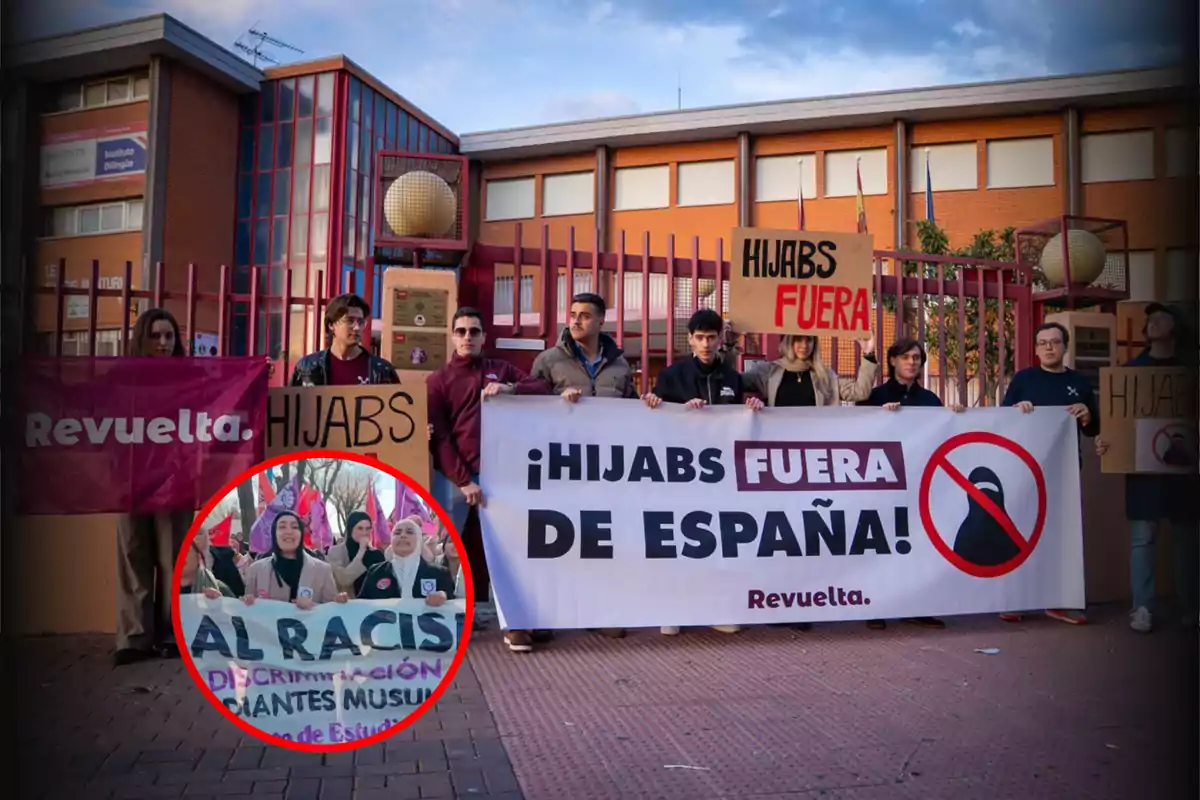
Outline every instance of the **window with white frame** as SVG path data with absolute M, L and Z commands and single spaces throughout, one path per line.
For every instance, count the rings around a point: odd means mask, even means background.
M 534 178 L 529 177 L 524 178 L 488 180 L 485 185 L 485 221 L 527 219 L 535 217 L 535 193 Z
M 910 192 L 922 193 L 926 190 L 927 166 L 928 162 L 928 176 L 934 192 L 972 190 L 978 189 L 978 145 L 973 141 L 969 142 L 912 147 L 910 153 Z
M 614 172 L 613 211 L 660 209 L 670 207 L 670 165 L 653 165 L 649 166 L 617 168 Z
M 554 216 L 578 214 L 590 214 L 594 212 L 595 200 L 595 190 L 594 171 L 545 175 L 543 179 L 542 196 L 542 216 Z
M 144 205 L 142 197 L 127 200 L 85 205 L 56 207 L 47 210 L 44 235 L 48 237 L 66 237 L 142 230 Z
M 61 356 L 89 356 L 89 335 L 87 331 L 61 332 Z M 95 355 L 101 357 L 110 357 L 122 355 L 120 330 L 101 330 L 96 332 L 96 348 Z M 40 335 L 42 352 L 48 355 L 53 353 L 55 333 L 45 333 Z
M 67 112 L 148 99 L 150 86 L 148 70 L 129 74 L 82 82 L 75 81 L 59 85 L 53 96 L 52 105 L 47 110 L 51 113 Z
M 762 156 L 755 159 L 755 202 L 763 202 L 797 200 L 802 182 L 804 194 L 805 199 L 815 199 L 817 195 L 816 168 L 816 156 L 812 154 L 793 154 L 795 155 Z
M 1155 139 L 1153 129 L 1089 134 L 1081 137 L 1081 182 L 1088 183 L 1116 182 L 1155 179 Z
M 1030 138 L 991 140 L 986 144 L 987 188 L 993 189 L 1055 186 L 1054 155 L 1054 137 L 1034 137 Z
M 735 203 L 735 161 L 732 159 L 679 163 L 677 170 L 677 202 L 680 207 L 714 205 L 727 205 Z
M 853 196 L 857 195 L 858 179 L 861 174 L 862 189 L 864 196 L 888 194 L 887 148 L 879 148 L 867 150 L 826 152 L 825 157 L 825 197 L 836 197 Z

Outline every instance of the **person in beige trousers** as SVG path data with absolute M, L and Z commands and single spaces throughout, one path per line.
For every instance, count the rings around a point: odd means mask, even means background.
M 171 616 L 174 564 L 194 519 L 194 509 L 181 509 L 163 514 L 120 514 L 117 519 L 117 550 L 116 647 L 113 657 L 114 665 L 120 666 L 155 657 L 178 657 L 179 651 L 175 643 Z M 140 315 L 133 327 L 128 354 L 137 357 L 186 357 L 177 321 L 166 309 L 152 308 Z
M 248 606 L 259 600 L 290 602 L 303 611 L 318 605 L 330 602 L 346 603 L 348 599 L 348 593 L 338 591 L 332 566 L 311 556 L 303 549 L 303 523 L 295 512 L 283 511 L 275 519 L 272 526 L 272 547 L 270 555 L 251 564 L 245 571 L 246 593 L 242 600 Z

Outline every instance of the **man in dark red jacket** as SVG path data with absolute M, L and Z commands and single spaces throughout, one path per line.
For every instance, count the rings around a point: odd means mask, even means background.
M 427 377 L 427 397 L 434 470 L 434 496 L 450 516 L 463 541 L 471 568 L 476 598 L 482 603 L 488 599 L 489 583 L 477 510 L 484 500 L 478 481 L 479 475 L 482 396 L 501 394 L 546 395 L 552 390 L 547 382 L 531 377 L 506 361 L 482 357 L 486 338 L 481 313 L 473 308 L 460 308 L 454 314 L 452 334 L 455 351 L 448 363 Z M 505 637 L 510 649 L 518 653 L 532 650 L 533 636 L 527 631 L 507 631 Z

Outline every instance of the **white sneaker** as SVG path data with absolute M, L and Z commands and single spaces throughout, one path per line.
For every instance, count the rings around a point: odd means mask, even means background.
M 680 634 L 680 628 L 676 626 L 664 626 L 660 628 L 660 634 L 665 635 L 672 636 Z
M 1152 616 L 1149 610 L 1144 607 L 1140 607 L 1130 614 L 1130 627 L 1135 631 L 1141 633 L 1149 633 L 1152 629 Z
M 727 625 L 723 626 L 712 626 L 712 629 L 723 633 L 732 634 L 740 632 L 742 629 L 740 625 Z

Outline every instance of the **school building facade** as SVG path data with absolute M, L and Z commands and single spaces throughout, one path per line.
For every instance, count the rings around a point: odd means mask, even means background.
M 17 72 L 4 106 L 6 140 L 20 143 L 5 165 L 19 180 L 22 240 L 5 253 L 24 261 L 26 285 L 52 286 L 65 259 L 64 285 L 87 288 L 93 260 L 100 261 L 99 289 L 121 289 L 126 262 L 132 263 L 132 289 L 155 289 L 156 264 L 162 261 L 165 291 L 186 291 L 188 264 L 195 264 L 200 292 L 217 292 L 221 265 L 229 265 L 232 293 L 248 293 L 252 267 L 259 267 L 259 293 L 282 296 L 285 273 L 292 273 L 293 296 L 310 296 L 321 273 L 325 298 L 336 292 L 349 272 L 379 306 L 372 238 L 375 221 L 375 154 L 382 150 L 449 154 L 457 151 L 458 139 L 452 132 L 343 55 L 260 70 L 168 15 L 158 15 L 26 43 L 12 49 L 9 64 Z M 63 354 L 88 353 L 88 297 L 65 298 Z M 117 354 L 122 310 L 120 298 L 99 298 L 95 324 L 97 355 Z M 259 351 L 276 354 L 282 349 L 283 309 L 277 305 L 258 316 Z M 250 322 L 247 303 L 234 303 L 230 320 L 230 353 L 245 353 Z M 55 313 L 52 298 L 42 298 L 35 322 L 43 350 L 49 352 Z M 212 336 L 218 323 L 214 302 L 197 306 L 196 331 Z M 291 350 L 304 351 L 305 316 L 294 308 Z
M 351 274 L 379 310 L 379 272 L 398 255 L 378 247 L 376 154 L 385 149 L 468 158 L 466 244 L 456 268 L 470 271 L 473 244 L 513 245 L 519 224 L 525 247 L 537 247 L 545 225 L 551 249 L 564 249 L 573 226 L 576 250 L 616 250 L 625 231 L 627 253 L 638 254 L 648 232 L 651 255 L 662 255 L 673 233 L 677 257 L 691 257 L 692 237 L 699 237 L 699 258 L 711 259 L 736 226 L 795 227 L 801 185 L 808 229 L 853 231 L 856 223 L 856 171 L 861 171 L 868 224 L 878 250 L 916 250 L 915 222 L 924 217 L 925 163 L 928 155 L 936 218 L 957 247 L 981 230 L 1017 227 L 1066 214 L 1124 220 L 1128 225 L 1128 288 L 1132 300 L 1197 300 L 1197 241 L 1180 208 L 1196 213 L 1197 123 L 1183 74 L 1150 70 L 690 110 L 457 135 L 343 55 L 260 70 L 167 15 L 159 15 L 14 46 L 7 54 L 3 119 L 6 212 L 13 235 L 0 242 L 6 274 L 30 287 L 56 284 L 83 286 L 99 263 L 99 288 L 120 290 L 128 262 L 132 288 L 153 290 L 160 261 L 167 290 L 183 291 L 193 263 L 200 291 L 217 292 L 222 264 L 231 268 L 230 292 L 247 292 L 252 268 L 258 268 L 260 295 L 278 295 L 288 273 L 296 296 L 311 290 L 320 271 L 326 298 Z M 111 515 L 83 518 L 31 518 L 21 540 L 41 543 L 18 553 L 17 582 L 34 593 L 65 555 L 88 566 L 72 594 L 45 598 L 21 622 L 30 632 L 111 631 L 114 617 L 115 523 Z M 1088 550 L 1089 592 L 1113 600 L 1126 584 L 1128 547 L 1119 525 L 1119 491 L 1092 475 L 1084 505 L 1107 498 L 1096 557 Z M 119 353 L 121 325 L 141 309 L 122 309 L 120 298 L 98 298 L 94 320 L 86 297 L 67 298 L 62 317 L 63 354 L 88 353 L 92 328 L 98 356 Z M 301 310 L 285 343 L 282 304 L 276 300 L 251 321 L 246 303 L 232 304 L 229 353 L 245 353 L 254 324 L 258 353 L 305 353 L 315 320 Z M 54 297 L 41 297 L 26 330 L 48 351 L 57 325 Z M 666 288 L 651 278 L 644 318 L 684 317 L 685 296 L 669 311 Z M 495 272 L 493 321 L 512 323 L 513 277 Z M 544 295 L 524 273 L 518 289 L 522 313 L 541 314 Z M 195 333 L 214 332 L 219 321 L 214 303 L 196 308 Z M 641 290 L 626 285 L 627 325 L 642 319 Z M 557 320 L 562 320 L 569 292 L 560 273 Z

